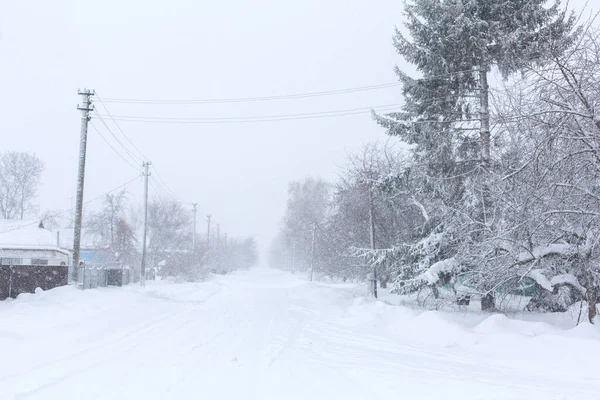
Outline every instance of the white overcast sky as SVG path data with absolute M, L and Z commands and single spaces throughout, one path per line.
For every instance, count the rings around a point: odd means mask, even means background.
M 394 26 L 402 24 L 402 2 L 397 0 L 311 0 L 293 1 L 271 0 L 96 0 L 0 0 L 0 150 L 33 151 L 46 163 L 39 199 L 40 210 L 69 208 L 75 192 L 80 122 L 78 88 L 94 88 L 101 98 L 196 99 L 281 95 L 374 85 L 396 81 L 394 65 L 404 66 L 391 45 Z M 312 176 L 334 179 L 348 152 L 359 149 L 365 142 L 386 138 L 384 132 L 365 114 L 335 118 L 238 124 L 158 124 L 119 122 L 122 129 L 157 169 L 174 193 L 188 203 L 197 202 L 200 211 L 199 232 L 204 229 L 203 216 L 209 212 L 229 235 L 254 235 L 263 249 L 269 243 L 284 212 L 288 181 Z M 175 117 L 212 117 L 267 116 L 361 108 L 401 102 L 400 87 L 374 91 L 296 100 L 192 106 L 107 104 L 112 114 Z M 90 128 L 85 196 L 88 200 L 129 180 L 140 172 L 120 159 Z M 132 203 L 141 202 L 141 178 L 128 187 Z M 93 123 L 118 148 L 101 122 L 94 118 Z M 585 1 L 577 0 L 570 2 L 580 8 Z

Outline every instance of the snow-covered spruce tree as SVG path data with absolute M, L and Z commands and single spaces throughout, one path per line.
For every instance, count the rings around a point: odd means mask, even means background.
M 422 181 L 412 183 L 424 197 L 417 200 L 431 220 L 428 229 L 424 229 L 422 238 L 400 252 L 413 261 L 402 267 L 398 287 L 413 290 L 423 285 L 438 283 L 441 272 L 452 275 L 477 268 L 476 259 L 470 257 L 468 243 L 481 241 L 499 221 L 490 212 L 493 208 L 490 184 L 493 162 L 490 122 L 488 74 L 495 67 L 505 78 L 532 65 L 545 63 L 550 55 L 562 52 L 571 42 L 574 17 L 561 10 L 559 0 L 546 8 L 546 0 L 511 0 L 500 2 L 493 0 L 413 0 L 405 4 L 406 26 L 412 39 L 408 39 L 397 29 L 394 46 L 404 58 L 415 66 L 422 76 L 416 80 L 397 68 L 403 87 L 405 102 L 402 112 L 376 118 L 391 134 L 413 144 L 415 167 L 421 169 Z M 493 291 L 496 283 L 480 279 L 474 283 L 483 296 L 482 309 L 494 308 Z

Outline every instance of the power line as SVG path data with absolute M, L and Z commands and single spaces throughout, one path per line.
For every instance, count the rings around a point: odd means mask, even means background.
M 103 118 L 104 117 L 96 112 L 95 113 L 95 114 L 106 128 L 111 135 L 117 142 L 129 157 L 131 157 L 134 161 L 135 163 L 144 162 L 144 159 L 136 155 L 125 145 L 121 142 L 121 141 L 114 133 Z
M 174 200 L 179 203 L 185 204 L 186 202 L 176 195 L 160 177 L 162 183 L 158 180 L 156 180 L 154 176 L 151 176 L 151 183 L 155 189 L 157 194 L 172 198 Z M 160 189 L 160 194 L 159 192 Z
M 138 175 L 130 180 L 104 193 L 86 201 L 82 204 L 86 205 L 97 200 L 102 198 L 108 194 L 123 188 L 127 186 L 134 181 L 142 175 Z M 39 220 L 34 222 L 30 223 L 13 228 L 4 231 L 0 231 L 0 234 L 6 233 L 24 228 L 30 226 L 34 225 L 39 224 Z M 64 214 L 71 212 L 75 209 L 74 208 L 70 208 L 52 214 L 47 217 L 57 217 Z
M 153 175 L 152 175 L 149 182 L 151 187 L 155 190 L 156 194 L 160 196 L 172 197 L 166 190 L 165 188 L 160 185 L 156 179 L 155 180 Z
M 121 133 L 142 158 L 142 160 L 146 160 L 149 158 L 144 155 L 123 130 L 110 112 L 102 99 L 97 95 L 98 100 L 110 118 L 117 127 Z M 164 186 L 172 194 L 174 198 L 179 199 L 175 194 L 170 188 L 162 177 L 155 165 L 154 167 L 154 171 L 162 182 Z
M 160 197 L 170 198 L 174 200 L 174 201 L 178 203 L 185 204 L 185 202 L 183 201 L 178 197 L 167 189 L 157 180 L 152 176 L 151 175 L 150 184 L 151 186 L 154 190 L 156 195 Z
M 297 99 L 336 95 L 367 91 L 379 90 L 394 87 L 401 86 L 403 83 L 399 81 L 379 84 L 339 89 L 279 95 L 242 97 L 222 98 L 194 99 L 147 99 L 125 98 L 105 98 L 103 102 L 110 103 L 137 104 L 179 105 L 194 104 L 212 104 L 235 103 L 250 102 Z M 466 70 L 452 71 L 445 74 L 433 75 L 417 78 L 409 78 L 422 81 L 427 81 L 450 77 L 457 75 L 471 73 L 476 73 L 477 69 L 464 69 Z
M 333 114 L 349 112 L 356 112 L 360 111 L 365 112 L 369 112 L 374 109 L 389 108 L 395 108 L 403 105 L 399 103 L 394 103 L 392 104 L 388 104 L 370 107 L 364 107 L 348 109 L 325 111 L 320 111 L 305 113 L 285 114 L 261 116 L 222 117 L 207 117 L 209 118 L 197 117 L 188 118 L 184 117 L 163 117 L 141 116 L 123 116 L 121 115 L 115 117 L 117 118 L 140 118 L 152 120 L 208 120 L 212 121 L 237 120 L 269 119 L 294 117 L 320 115 Z
M 111 103 L 144 104 L 215 104 L 230 103 L 251 102 L 264 101 L 281 100 L 296 99 L 334 95 L 366 91 L 377 90 L 401 85 L 401 81 L 381 84 L 342 89 L 282 95 L 246 97 L 228 98 L 198 99 L 139 99 L 117 98 L 105 98 L 104 102 Z
M 106 138 L 90 120 L 90 124 L 92 127 L 99 135 L 110 148 L 126 163 L 133 168 L 137 170 L 139 170 L 139 168 L 121 154 Z
M 119 125 L 114 118 L 108 109 L 104 104 L 100 98 L 98 97 L 101 104 L 121 133 L 127 140 L 136 151 L 143 157 L 142 161 L 147 158 L 132 141 Z M 135 158 L 135 157 L 140 158 L 136 155 L 123 144 L 110 129 L 99 113 L 97 115 L 111 134 L 117 141 L 130 157 Z M 93 127 L 112 150 L 128 164 L 137 170 L 139 168 L 133 164 L 128 160 L 110 144 L 110 143 L 94 125 L 92 124 Z M 155 166 L 154 171 L 159 177 L 172 196 L 180 201 L 178 198 L 166 183 L 159 172 Z
M 186 203 L 182 199 L 177 196 L 162 177 L 162 176 L 155 168 L 156 175 L 162 183 L 162 184 L 166 189 L 170 195 L 171 196 L 178 201 L 182 203 Z
M 198 117 L 191 118 L 177 117 L 173 118 L 169 117 L 128 116 L 124 115 L 115 116 L 115 119 L 122 121 L 137 122 L 162 123 L 217 123 L 237 123 L 260 122 L 269 122 L 320 118 L 336 117 L 350 115 L 365 114 L 369 114 L 373 111 L 391 111 L 396 109 L 402 104 L 389 104 L 368 108 L 364 107 L 360 108 L 340 110 L 306 113 L 263 116 L 231 117 L 220 117 L 204 118 Z
M 96 97 L 99 101 L 102 106 L 113 122 L 117 127 L 121 133 L 125 138 L 138 153 L 141 157 L 143 161 L 148 159 L 131 140 L 125 133 L 117 122 L 113 117 L 101 98 L 96 93 Z

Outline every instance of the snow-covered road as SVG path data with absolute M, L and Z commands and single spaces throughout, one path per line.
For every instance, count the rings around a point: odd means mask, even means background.
M 600 331 L 588 323 L 567 331 L 545 323 L 517 321 L 498 315 L 489 317 L 461 316 L 415 310 L 362 299 L 362 288 L 351 285 L 310 284 L 293 275 L 266 269 L 257 269 L 194 284 L 149 283 L 144 292 L 136 286 L 80 291 L 67 287 L 0 303 L 0 399 L 146 399 L 372 399 L 600 399 Z

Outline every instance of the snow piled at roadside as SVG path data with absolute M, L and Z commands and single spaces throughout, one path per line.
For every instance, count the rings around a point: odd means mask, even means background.
M 600 328 L 585 322 L 576 327 L 571 314 L 522 314 L 515 318 L 471 312 L 425 311 L 364 298 L 360 286 L 311 283 L 279 271 L 257 270 L 216 277 L 210 282 L 180 284 L 150 281 L 145 291 L 136 286 L 81 291 L 65 287 L 0 303 L 0 353 L 11 362 L 0 363 L 0 390 L 3 399 L 165 399 L 188 398 L 227 399 L 399 399 L 545 399 L 598 399 L 600 380 L 596 367 L 600 358 Z

